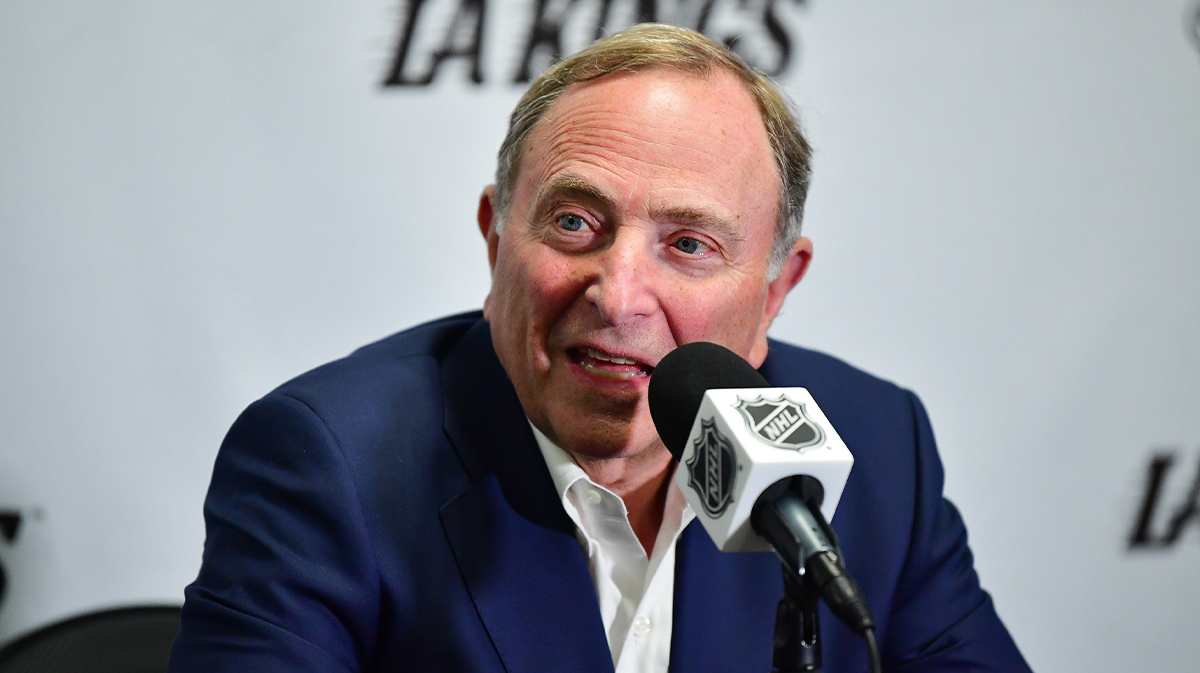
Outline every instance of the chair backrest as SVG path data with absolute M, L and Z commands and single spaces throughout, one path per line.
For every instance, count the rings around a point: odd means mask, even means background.
M 180 608 L 176 606 L 148 606 L 117 609 L 90 613 L 53 624 L 21 637 L 0 650 L 0 673 L 165 673 L 171 647 L 180 625 Z

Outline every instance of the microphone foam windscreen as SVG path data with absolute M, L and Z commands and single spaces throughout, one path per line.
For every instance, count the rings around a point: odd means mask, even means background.
M 659 436 L 674 457 L 680 459 L 705 392 L 710 389 L 747 388 L 766 388 L 770 385 L 746 360 L 723 346 L 707 342 L 694 342 L 678 347 L 662 359 L 653 371 L 648 388 L 648 402 L 650 411 Z

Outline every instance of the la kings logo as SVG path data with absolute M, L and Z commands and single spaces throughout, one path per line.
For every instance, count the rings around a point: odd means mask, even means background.
M 1200 460 L 1188 487 L 1184 486 L 1189 482 L 1169 479 L 1178 458 L 1176 451 L 1155 454 L 1147 466 L 1144 491 L 1128 541 L 1128 549 L 1133 550 L 1167 550 L 1176 546 L 1187 531 L 1195 528 L 1200 522 Z
M 796 22 L 798 11 L 808 0 L 400 0 L 399 28 L 383 87 L 427 87 L 439 79 L 460 79 L 479 86 L 489 79 L 521 84 L 531 82 L 556 61 L 578 51 L 596 39 L 638 22 L 662 22 L 688 27 L 730 47 L 752 65 L 775 77 L 786 75 L 794 65 L 800 42 Z
M 705 511 L 711 518 L 716 518 L 723 514 L 733 500 L 734 485 L 739 467 L 736 452 L 730 440 L 720 432 L 713 419 L 702 419 L 700 436 L 695 440 L 693 454 L 686 466 L 688 471 L 688 484 L 699 497 Z
M 764 442 L 778 448 L 800 451 L 819 445 L 824 441 L 824 434 L 821 428 L 809 418 L 803 405 L 792 400 L 784 395 L 776 399 L 767 399 L 761 396 L 754 400 L 749 401 L 738 398 L 737 410 L 741 413 L 751 431 Z

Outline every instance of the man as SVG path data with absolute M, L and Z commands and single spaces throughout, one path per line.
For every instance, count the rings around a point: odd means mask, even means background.
M 727 50 L 690 31 L 651 24 L 613 35 L 551 69 L 518 104 L 500 155 L 496 186 L 485 189 L 477 212 L 492 271 L 492 288 L 481 314 L 454 316 L 401 333 L 290 382 L 251 406 L 233 426 L 219 454 L 205 511 L 208 529 L 203 568 L 188 592 L 171 666 L 179 671 L 769 671 L 775 605 L 783 591 L 778 562 L 769 554 L 722 554 L 713 547 L 671 480 L 675 466 L 656 433 L 645 402 L 648 378 L 658 360 L 681 343 L 715 341 L 741 354 L 776 385 L 807 385 L 857 457 L 835 521 L 847 559 L 877 619 L 885 666 L 904 671 L 1028 670 L 977 581 L 961 521 L 941 495 L 941 471 L 927 420 L 915 396 L 827 357 L 767 340 L 767 329 L 809 264 L 813 245 L 798 232 L 808 177 L 809 148 L 773 86 Z M 864 670 L 867 656 L 856 637 L 826 614 L 823 620 L 826 671 Z

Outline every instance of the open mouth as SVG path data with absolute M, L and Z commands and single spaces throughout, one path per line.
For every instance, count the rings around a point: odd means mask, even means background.
M 648 377 L 653 371 L 653 367 L 635 359 L 605 352 L 589 347 L 573 348 L 568 351 L 569 356 L 581 367 L 589 373 L 601 378 L 613 380 L 628 380 L 643 376 Z

